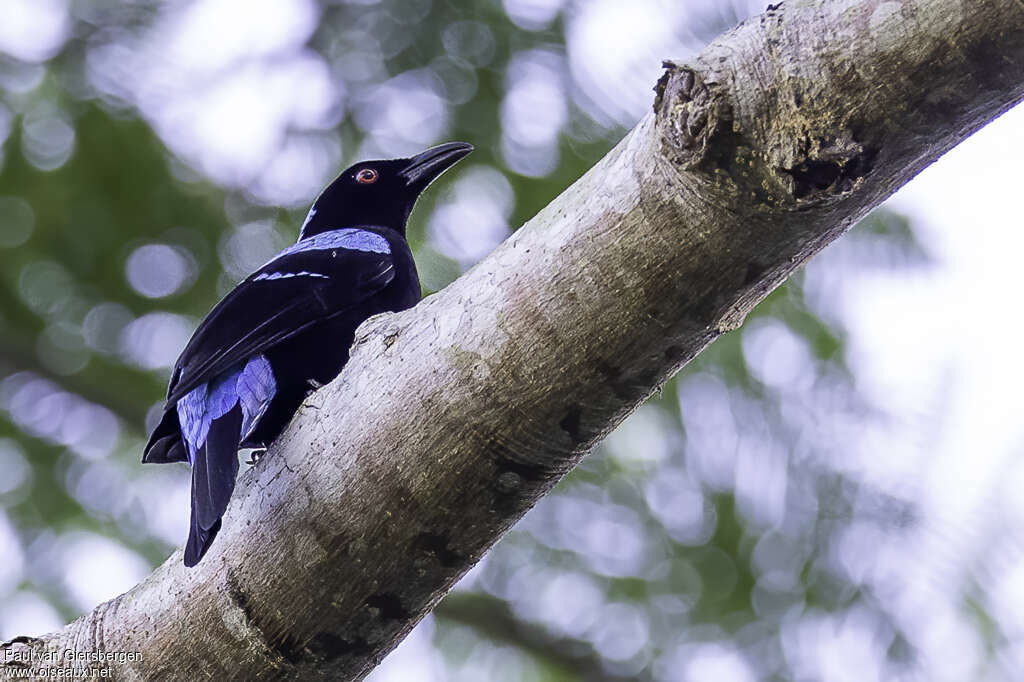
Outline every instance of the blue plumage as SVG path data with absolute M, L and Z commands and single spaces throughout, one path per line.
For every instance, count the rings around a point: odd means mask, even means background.
M 258 281 L 284 279 L 295 277 L 308 277 L 326 279 L 330 276 L 320 273 L 306 271 L 292 272 L 287 272 L 275 271 L 273 272 L 264 272 L 257 275 L 253 278 L 253 281 Z
M 265 410 L 276 393 L 276 384 L 270 364 L 262 353 L 251 358 L 244 367 L 225 375 L 213 382 L 201 384 L 181 398 L 176 404 L 182 436 L 186 442 L 190 464 L 195 464 L 196 454 L 205 444 L 212 423 L 223 416 L 240 403 L 242 408 L 242 423 L 238 440 L 243 440 L 254 423 Z
M 276 383 L 272 367 L 264 355 L 260 354 L 251 358 L 241 373 L 236 383 L 238 398 L 242 408 L 243 418 L 241 432 L 243 440 L 250 432 L 255 424 L 263 414 L 276 394 Z
M 270 261 L 268 265 L 278 259 L 295 253 L 336 249 L 346 249 L 358 251 L 385 254 L 391 254 L 390 247 L 386 239 L 380 235 L 363 229 L 355 228 L 344 228 L 324 232 L 301 240 L 287 248 Z

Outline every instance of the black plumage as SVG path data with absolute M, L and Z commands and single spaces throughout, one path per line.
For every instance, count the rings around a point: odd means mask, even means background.
M 437 177 L 473 149 L 466 143 L 446 143 L 411 158 L 363 162 L 346 169 L 314 202 L 297 241 L 239 284 L 202 321 L 173 368 L 162 419 L 152 433 L 142 458 L 147 463 L 188 462 L 192 465 L 191 522 L 183 562 L 192 567 L 203 557 L 216 535 L 236 481 L 239 447 L 265 447 L 278 436 L 309 392 L 333 380 L 345 365 L 357 326 L 373 314 L 410 308 L 420 299 L 420 286 L 412 254 L 405 238 L 406 223 L 418 196 Z

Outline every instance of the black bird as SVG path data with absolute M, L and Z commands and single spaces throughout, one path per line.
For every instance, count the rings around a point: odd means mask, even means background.
M 145 463 L 189 462 L 192 467 L 190 531 L 184 554 L 185 566 L 196 566 L 213 542 L 235 485 L 239 447 L 265 447 L 279 435 L 308 393 L 334 379 L 346 363 L 357 326 L 373 314 L 410 308 L 420 300 L 420 285 L 412 254 L 405 237 L 406 222 L 420 193 L 436 178 L 474 149 L 467 143 L 453 142 L 436 146 L 410 158 L 362 162 L 347 169 L 322 192 L 309 211 L 297 241 L 243 281 L 214 307 L 197 329 L 173 368 L 162 418 L 152 434 L 141 459 Z

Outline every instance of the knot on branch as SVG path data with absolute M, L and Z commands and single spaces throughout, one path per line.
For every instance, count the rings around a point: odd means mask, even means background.
M 811 107 L 810 113 L 800 89 L 753 93 L 742 108 L 734 105 L 736 81 L 721 73 L 712 80 L 695 67 L 664 62 L 666 70 L 656 86 L 655 110 L 665 157 L 683 171 L 703 171 L 715 187 L 733 197 L 738 196 L 753 204 L 773 208 L 783 206 L 807 207 L 852 192 L 873 168 L 878 149 L 859 139 L 848 122 L 822 117 Z M 759 112 L 759 118 L 752 120 L 750 112 Z
M 654 88 L 656 95 L 654 106 L 663 138 L 670 148 L 669 157 L 682 168 L 691 169 L 700 166 L 707 157 L 711 137 L 718 131 L 731 131 L 732 114 L 728 102 L 715 94 L 699 73 L 692 67 L 666 61 L 662 63 L 666 70 Z
M 402 327 L 399 323 L 398 313 L 390 312 L 384 312 L 369 317 L 357 327 L 350 352 L 354 353 L 356 349 L 377 338 L 381 339 L 384 349 L 390 348 L 400 335 Z
M 738 196 L 743 202 L 756 206 L 776 206 L 785 202 L 780 180 L 765 159 L 756 139 L 749 139 L 737 120 L 728 77 L 713 80 L 695 67 L 664 62 L 666 71 L 656 86 L 655 108 L 658 128 L 661 135 L 663 154 L 678 170 L 701 173 L 709 183 L 707 187 L 727 198 L 726 202 L 735 205 Z

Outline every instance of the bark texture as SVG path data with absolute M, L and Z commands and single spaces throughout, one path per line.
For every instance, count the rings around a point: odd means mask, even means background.
M 359 679 L 369 671 L 524 512 L 626 415 L 717 336 L 740 325 L 748 311 L 789 274 L 936 158 L 1024 97 L 1024 0 L 787 0 L 719 38 L 690 64 L 670 64 L 656 89 L 655 110 L 596 166 L 468 274 L 409 312 L 371 319 L 360 330 L 350 364 L 337 381 L 314 395 L 266 457 L 243 475 L 216 545 L 196 570 L 186 570 L 177 552 L 142 584 L 50 635 L 8 643 L 3 654 L 52 651 L 141 652 L 141 660 L 112 665 L 115 679 Z

